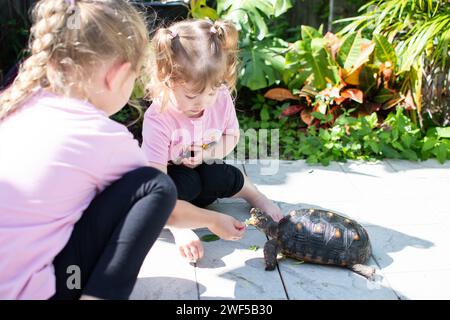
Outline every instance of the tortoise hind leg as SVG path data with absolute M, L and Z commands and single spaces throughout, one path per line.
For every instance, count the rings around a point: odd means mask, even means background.
M 354 265 L 349 267 L 351 270 L 365 277 L 370 280 L 372 280 L 375 274 L 375 268 L 366 265 L 360 264 L 356 264 Z
M 272 239 L 268 241 L 267 241 L 264 247 L 265 268 L 266 271 L 271 271 L 275 269 L 277 261 L 277 256 L 280 250 L 280 248 L 278 244 L 277 239 Z

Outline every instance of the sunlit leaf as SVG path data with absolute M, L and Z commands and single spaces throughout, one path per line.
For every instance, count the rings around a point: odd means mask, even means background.
M 309 110 L 305 109 L 301 111 L 301 118 L 304 123 L 308 125 L 310 125 L 314 119 Z
M 280 101 L 284 101 L 289 99 L 296 100 L 298 99 L 298 97 L 293 95 L 290 90 L 283 88 L 275 88 L 268 90 L 264 95 L 264 97 L 270 99 Z
M 361 90 L 357 89 L 345 89 L 345 90 L 341 92 L 341 96 L 345 98 L 349 98 L 359 103 L 363 103 L 363 93 Z
M 269 31 L 266 23 L 267 19 L 279 16 L 293 6 L 291 0 L 247 0 L 243 1 L 223 0 L 217 0 L 217 11 L 222 19 L 233 21 L 237 26 L 247 34 L 253 35 L 259 40 L 265 39 Z
M 441 138 L 450 138 L 450 127 L 436 127 L 437 136 Z
M 352 85 L 358 86 L 360 83 L 360 74 L 363 67 L 362 65 L 360 68 L 348 70 L 344 69 L 339 69 L 341 77 L 344 81 L 346 83 Z
M 441 142 L 433 151 L 433 152 L 436 156 L 437 160 L 442 164 L 444 163 L 447 158 L 447 147 L 442 143 Z
M 291 0 L 272 0 L 272 2 L 275 1 L 274 8 L 274 16 L 277 17 L 283 14 L 289 10 L 291 7 L 292 9 L 292 4 Z
M 395 51 L 393 47 L 389 42 L 386 37 L 376 34 L 373 37 L 373 38 L 375 42 L 375 55 L 376 61 L 380 64 L 388 62 L 390 62 L 394 67 L 397 63 L 397 59 Z
M 215 9 L 212 8 L 208 6 L 207 7 L 206 0 L 191 0 L 190 3 L 190 12 L 193 18 L 196 19 L 201 19 L 208 18 L 214 21 L 218 19 L 219 17 Z
M 437 139 L 430 137 L 426 137 L 425 136 L 424 141 L 422 148 L 422 152 L 424 152 L 433 149 L 437 142 Z
M 312 27 L 303 25 L 301 27 L 301 32 L 302 40 L 308 43 L 311 43 L 312 40 L 316 38 L 322 38 L 322 34 L 316 29 Z
M 399 95 L 396 95 L 395 97 L 387 101 L 383 104 L 381 108 L 384 110 L 387 110 L 396 106 L 401 103 L 404 99 L 405 98 Z
M 411 90 L 408 90 L 405 100 L 406 108 L 408 110 L 412 110 L 417 109 L 412 95 Z
M 329 68 L 332 66 L 330 61 L 324 48 L 325 44 L 323 39 L 314 38 L 311 43 L 311 50 L 304 48 L 305 50 L 304 58 L 307 64 L 311 67 L 313 76 L 313 86 L 319 90 L 323 90 L 328 82 L 327 80 L 332 81 L 338 78 L 337 74 L 337 70 Z
M 327 44 L 327 45 L 331 53 L 333 59 L 337 58 L 336 57 L 336 55 L 342 43 L 342 39 L 341 39 L 337 36 L 334 34 L 330 32 L 327 32 L 324 37 L 325 40 L 326 38 Z
M 357 33 L 351 34 L 345 38 L 339 50 L 337 55 L 336 60 L 342 68 L 349 70 L 353 67 L 361 54 L 362 38 L 359 32 Z
M 242 60 L 243 68 L 241 69 L 240 80 L 241 84 L 253 90 L 261 89 L 272 85 L 281 78 L 281 72 L 285 67 L 285 63 L 283 55 L 285 48 L 282 46 L 287 44 L 276 39 L 272 39 L 252 44 L 251 46 L 242 51 Z

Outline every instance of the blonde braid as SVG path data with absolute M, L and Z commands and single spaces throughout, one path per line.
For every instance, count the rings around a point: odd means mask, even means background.
M 0 94 L 0 121 L 17 109 L 22 101 L 31 94 L 32 90 L 39 85 L 44 87 L 48 86 L 47 71 L 47 66 L 50 60 L 59 31 L 65 26 L 68 17 L 67 13 L 69 6 L 64 0 L 51 1 L 43 0 L 38 2 L 33 11 L 33 17 L 35 24 L 31 29 L 31 34 L 29 48 L 31 55 L 21 66 L 18 74 L 12 85 Z

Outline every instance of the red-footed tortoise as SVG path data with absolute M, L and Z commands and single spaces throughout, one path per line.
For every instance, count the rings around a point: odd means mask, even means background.
M 341 266 L 349 269 L 370 279 L 375 275 L 375 269 L 365 264 L 371 256 L 371 246 L 367 231 L 357 222 L 330 211 L 318 209 L 305 209 L 293 210 L 277 223 L 267 214 L 260 209 L 253 207 L 248 224 L 253 225 L 259 230 L 265 233 L 270 239 L 264 246 L 265 270 L 274 270 L 276 265 L 278 252 L 288 257 L 312 263 Z

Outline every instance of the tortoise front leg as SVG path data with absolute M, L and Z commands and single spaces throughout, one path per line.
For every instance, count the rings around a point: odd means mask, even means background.
M 271 271 L 275 269 L 277 261 L 277 256 L 280 251 L 280 248 L 278 244 L 277 239 L 272 239 L 268 241 L 267 241 L 264 247 L 265 268 L 266 271 Z

